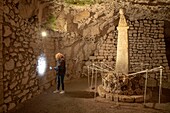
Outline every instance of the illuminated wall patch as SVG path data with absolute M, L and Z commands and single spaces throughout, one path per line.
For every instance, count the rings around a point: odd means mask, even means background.
M 45 54 L 42 53 L 38 58 L 37 70 L 39 75 L 42 76 L 45 74 L 47 66 L 47 63 Z

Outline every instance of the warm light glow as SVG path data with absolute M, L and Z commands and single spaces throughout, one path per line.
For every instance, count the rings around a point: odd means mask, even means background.
M 52 67 L 50 65 L 49 69 L 52 70 Z
M 42 76 L 45 74 L 46 69 L 47 65 L 46 58 L 44 54 L 41 54 L 38 58 L 37 70 L 39 75 Z
M 41 33 L 42 37 L 46 37 L 47 36 L 47 32 L 46 31 L 42 31 Z

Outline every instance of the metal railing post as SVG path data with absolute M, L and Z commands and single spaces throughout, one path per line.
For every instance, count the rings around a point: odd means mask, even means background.
M 90 67 L 88 65 L 88 89 L 90 86 Z
M 94 99 L 96 97 L 97 89 L 97 71 L 96 69 L 95 78 L 95 90 Z
M 147 89 L 147 85 L 148 73 L 148 69 L 146 70 L 145 83 L 144 96 L 144 106 L 146 102 L 146 97 Z
M 91 65 L 93 66 L 92 70 L 91 83 L 91 88 L 90 86 L 91 90 L 93 86 L 93 80 L 94 68 L 94 63 Z
M 162 72 L 163 70 L 161 65 L 160 67 L 160 78 L 159 91 L 159 105 L 160 103 L 162 90 Z

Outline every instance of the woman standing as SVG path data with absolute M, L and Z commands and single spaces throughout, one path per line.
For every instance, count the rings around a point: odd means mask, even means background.
M 56 74 L 57 78 L 56 76 L 57 82 L 57 89 L 52 93 L 58 93 L 59 91 L 61 95 L 62 94 L 65 93 L 64 88 L 64 78 L 66 70 L 65 63 L 64 55 L 60 53 L 58 53 L 55 55 L 56 61 L 56 67 L 53 68 L 56 70 Z M 60 83 L 62 87 L 61 93 L 60 90 Z

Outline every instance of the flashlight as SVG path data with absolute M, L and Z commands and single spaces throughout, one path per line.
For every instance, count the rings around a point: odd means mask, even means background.
M 52 70 L 52 67 L 50 65 L 49 69 Z
M 46 37 L 47 36 L 47 32 L 46 31 L 42 31 L 41 33 L 42 37 Z

